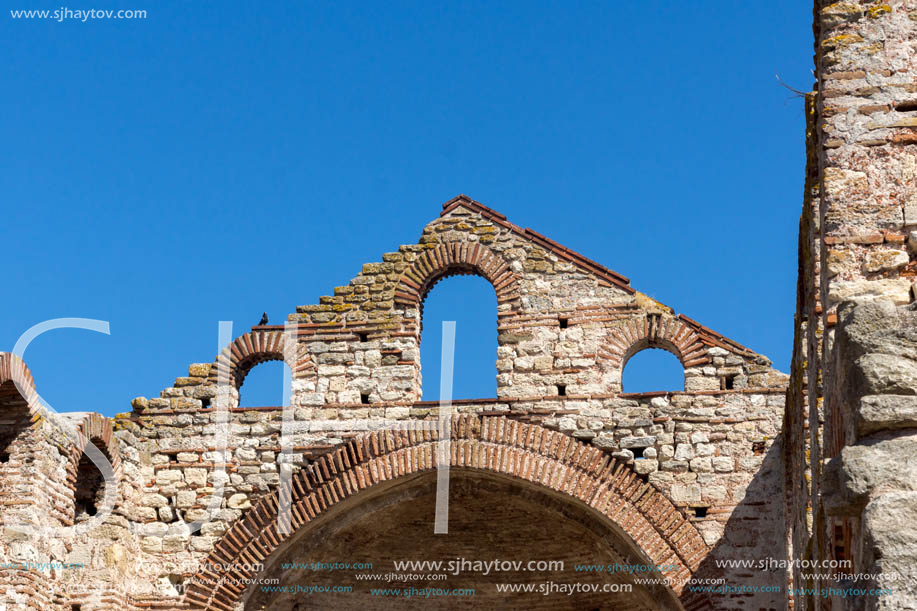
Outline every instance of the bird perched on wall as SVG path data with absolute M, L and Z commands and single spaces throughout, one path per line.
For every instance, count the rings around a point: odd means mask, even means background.
M 268 316 L 266 312 L 264 312 L 258 324 L 258 326 L 263 326 L 268 324 Z

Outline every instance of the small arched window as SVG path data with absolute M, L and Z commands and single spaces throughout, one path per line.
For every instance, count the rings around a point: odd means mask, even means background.
M 10 380 L 0 385 L 0 474 L 5 466 L 12 461 L 14 455 L 28 447 L 26 443 L 20 441 L 28 428 L 31 421 L 28 404 L 21 396 L 14 382 Z
M 684 391 L 684 369 L 679 359 L 672 353 L 667 350 L 658 348 L 646 348 L 636 353 L 625 363 L 622 375 L 622 390 L 626 393 L 639 393 L 661 391 Z
M 239 407 L 279 407 L 284 405 L 285 391 L 290 382 L 290 368 L 283 360 L 271 360 L 262 362 L 252 367 L 246 374 L 239 389 Z
M 76 485 L 74 491 L 74 522 L 78 523 L 89 519 L 96 515 L 103 502 L 105 493 L 105 485 L 103 473 L 84 451 L 78 464 L 76 476 Z M 112 459 L 102 440 L 98 438 L 93 438 L 89 440 L 111 464 Z
M 434 286 L 427 295 L 423 307 L 423 326 L 420 351 L 422 379 L 422 400 L 439 401 L 442 360 L 443 321 L 455 321 L 455 347 L 453 369 L 453 398 L 496 398 L 497 320 L 496 294 L 491 283 L 479 275 L 450 276 Z

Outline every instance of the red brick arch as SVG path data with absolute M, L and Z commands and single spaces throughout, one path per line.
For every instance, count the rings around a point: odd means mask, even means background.
M 113 435 L 113 429 L 111 420 L 96 413 L 77 414 L 83 417 L 76 426 L 81 436 L 70 449 L 67 465 L 67 484 L 76 496 L 77 489 L 81 484 L 79 476 L 79 466 L 87 445 L 91 443 L 107 457 L 112 467 L 115 484 L 115 509 L 120 502 L 121 483 L 123 474 L 122 463 L 118 441 Z
M 0 352 L 0 385 L 8 382 L 12 382 L 17 385 L 17 389 L 25 402 L 29 405 L 29 414 L 34 414 L 39 404 L 37 398 L 37 394 L 35 388 L 35 382 L 29 369 L 20 357 L 12 353 L 4 352 Z M 25 391 L 25 395 L 21 394 Z
M 17 505 L 29 506 L 35 503 L 35 483 L 28 478 L 32 475 L 14 463 L 33 463 L 36 450 L 32 440 L 39 415 L 39 404 L 32 375 L 22 359 L 11 353 L 0 353 L 0 417 L 4 422 L 0 427 L 0 450 L 4 455 L 0 463 L 0 481 L 4 482 L 0 490 L 0 523 L 10 523 Z
M 571 500 L 581 502 L 617 525 L 654 564 L 679 564 L 683 569 L 669 575 L 682 584 L 710 551 L 698 532 L 661 492 L 643 481 L 631 468 L 594 447 L 540 426 L 499 417 L 464 415 L 452 419 L 451 466 L 490 472 L 534 483 Z M 291 524 L 293 534 L 341 501 L 381 483 L 436 468 L 437 432 L 417 427 L 406 430 L 385 430 L 362 434 L 298 472 L 293 478 Z M 204 563 L 205 569 L 195 575 L 184 602 L 195 608 L 231 611 L 244 594 L 244 588 L 233 584 L 256 576 L 245 567 L 261 563 L 291 535 L 283 535 L 277 530 L 278 494 L 276 490 L 253 506 L 224 534 Z M 688 593 L 679 586 L 673 588 L 686 604 Z
M 606 340 L 597 353 L 597 363 L 611 376 L 611 382 L 620 388 L 622 372 L 629 359 L 637 353 L 647 348 L 659 348 L 667 350 L 675 355 L 685 368 L 701 365 L 712 361 L 707 352 L 708 346 L 694 329 L 679 317 L 666 314 L 649 313 L 644 316 L 630 319 L 611 328 Z
M 112 420 L 97 413 L 80 413 L 48 414 L 44 412 L 38 399 L 32 374 L 22 359 L 11 353 L 0 353 L 0 386 L 8 382 L 18 383 L 17 390 L 28 408 L 28 412 L 33 422 L 42 414 L 49 418 L 69 420 L 82 436 L 71 440 L 72 444 L 65 455 L 67 459 L 66 473 L 67 485 L 71 490 L 76 487 L 78 467 L 87 443 L 93 443 L 109 457 L 116 481 L 121 481 L 123 471 L 119 445 L 112 424 Z
M 492 284 L 496 293 L 498 304 L 515 302 L 521 297 L 517 277 L 504 260 L 484 245 L 477 242 L 452 242 L 438 245 L 421 253 L 401 275 L 395 294 L 395 302 L 405 305 L 421 307 L 424 298 L 435 283 L 447 276 L 473 274 L 482 276 Z
M 116 479 L 120 482 L 122 471 L 122 465 L 118 440 L 113 434 L 112 420 L 97 413 L 85 413 L 77 425 L 78 430 L 83 436 L 85 442 L 81 445 L 74 445 L 70 452 L 68 468 L 68 478 L 71 482 L 75 480 L 77 468 L 84 451 L 86 443 L 92 442 L 101 450 L 109 456 Z
M 115 474 L 121 476 L 121 461 L 117 438 L 113 436 L 113 429 L 111 420 L 97 413 L 86 412 L 84 413 L 60 414 L 59 417 L 70 418 L 86 441 L 100 442 L 103 449 L 110 455 Z M 0 353 L 0 385 L 9 381 L 18 382 L 20 395 L 24 389 L 27 396 L 22 397 L 29 407 L 29 413 L 33 415 L 39 412 L 40 404 L 37 397 L 34 380 L 30 371 L 23 360 L 14 353 Z M 75 475 L 76 467 L 84 451 L 84 445 L 74 444 L 70 451 L 70 473 Z
M 218 356 L 209 374 L 209 381 L 213 384 L 217 383 L 221 372 L 228 372 L 230 380 L 237 390 L 241 387 L 248 372 L 256 365 L 269 361 L 284 361 L 284 331 L 273 329 L 254 329 L 233 340 Z M 294 378 L 305 376 L 312 368 L 312 363 L 303 345 L 298 344 L 294 358 L 295 364 L 291 367 Z

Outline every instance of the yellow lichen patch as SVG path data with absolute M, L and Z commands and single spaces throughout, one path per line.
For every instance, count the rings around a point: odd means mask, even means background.
M 846 250 L 832 249 L 827 252 L 826 262 L 829 275 L 834 276 L 852 267 L 856 262 L 856 256 L 851 252 Z
M 114 431 L 130 430 L 135 431 L 139 429 L 139 426 L 131 420 L 131 413 L 122 413 L 115 416 L 112 425 Z
M 636 291 L 635 296 L 635 300 L 638 306 L 644 309 L 669 313 L 672 314 L 675 312 L 671 308 L 644 294 Z
M 845 15 L 856 14 L 860 12 L 860 7 L 855 4 L 847 2 L 836 2 L 825 7 L 821 10 L 823 15 L 838 15 L 836 14 Z
M 825 26 L 829 28 L 833 28 L 842 23 L 859 19 L 862 15 L 862 9 L 856 4 L 845 2 L 836 2 L 825 7 L 821 10 Z
M 858 191 L 866 191 L 868 187 L 867 177 L 865 172 L 835 167 L 829 167 L 824 169 L 824 180 L 825 188 L 829 195 L 836 196 L 849 190 Z
M 872 19 L 876 19 L 880 17 L 885 14 L 892 13 L 892 8 L 887 4 L 881 4 L 874 7 L 868 8 L 867 13 L 868 17 Z
M 196 363 L 189 365 L 189 376 L 202 378 L 207 376 L 210 372 L 212 365 L 211 363 Z
M 846 47 L 856 43 L 863 42 L 864 39 L 860 36 L 855 34 L 842 34 L 825 39 L 821 42 L 822 47 L 829 50 Z

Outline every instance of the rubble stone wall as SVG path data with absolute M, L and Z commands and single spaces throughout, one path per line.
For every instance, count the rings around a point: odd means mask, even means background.
M 788 500 L 788 532 L 793 559 L 819 562 L 852 561 L 852 574 L 895 568 L 897 579 L 876 579 L 867 587 L 892 589 L 892 595 L 842 598 L 812 594 L 792 601 L 798 609 L 907 609 L 917 607 L 913 556 L 901 546 L 914 543 L 913 514 L 903 501 L 917 470 L 904 477 L 892 456 L 914 454 L 912 422 L 907 412 L 913 340 L 909 308 L 914 296 L 913 284 L 917 271 L 917 201 L 914 172 L 917 149 L 917 84 L 915 77 L 917 5 L 913 0 L 886 2 L 825 2 L 815 2 L 815 89 L 807 101 L 807 171 L 804 209 L 800 229 L 800 273 L 795 345 L 787 407 L 786 438 L 792 441 L 786 459 L 788 473 L 806 473 L 806 486 L 792 486 Z M 881 474 L 882 485 L 860 482 L 851 489 L 850 480 L 864 477 L 859 459 L 870 453 L 871 467 Z M 794 575 L 795 586 L 817 589 L 835 585 L 820 578 L 805 580 L 798 569 Z
M 495 374 L 498 397 L 454 402 L 455 417 L 499 417 L 567 439 L 573 448 L 591 448 L 633 482 L 628 495 L 654 491 L 676 512 L 656 526 L 660 538 L 677 550 L 682 532 L 693 532 L 702 549 L 686 571 L 748 584 L 783 585 L 784 572 L 746 573 L 714 567 L 714 558 L 786 557 L 784 537 L 760 537 L 760 531 L 785 528 L 781 431 L 787 376 L 773 369 L 768 359 L 631 288 L 627 279 L 531 230 L 519 228 L 494 211 L 463 196 L 446 203 L 440 216 L 424 228 L 419 242 L 388 253 L 316 305 L 298 307 L 285 325 L 255 327 L 235 339 L 212 362 L 192 364 L 155 398 L 134 398 L 131 411 L 108 420 L 93 414 L 65 415 L 117 463 L 118 503 L 102 528 L 64 538 L 27 540 L 28 554 L 16 550 L 17 535 L 5 529 L 0 550 L 0 561 L 31 556 L 38 562 L 81 563 L 91 570 L 36 571 L 0 569 L 0 587 L 32 607 L 93 609 L 186 606 L 233 607 L 225 596 L 195 598 L 184 595 L 188 585 L 202 576 L 194 566 L 240 551 L 234 527 L 271 511 L 284 470 L 311 482 L 323 461 L 374 430 L 417 421 L 436 422 L 439 405 L 421 401 L 420 342 L 423 299 L 434 284 L 454 274 L 477 274 L 491 282 L 497 297 Z M 21 486 L 11 475 L 0 480 L 0 492 L 20 486 L 30 499 L 24 514 L 68 526 L 88 520 L 73 509 L 103 492 L 80 489 L 94 484 L 81 453 L 28 398 L 12 392 L 6 411 L 13 414 L 16 400 L 33 421 L 11 443 L 50 484 L 31 477 Z M 620 375 L 632 355 L 649 347 L 671 351 L 685 367 L 684 392 L 623 394 Z M 250 369 L 273 359 L 288 363 L 293 378 L 290 406 L 239 407 L 240 390 Z M 782 593 L 752 597 L 712 597 L 702 604 L 725 609 L 780 607 Z M 34 574 L 59 586 L 57 595 L 47 596 L 48 585 L 20 586 Z M 207 519 L 212 496 L 222 485 L 223 493 Z M 207 522 L 195 533 L 187 525 L 198 519 Z M 658 551 L 643 549 L 649 559 Z

